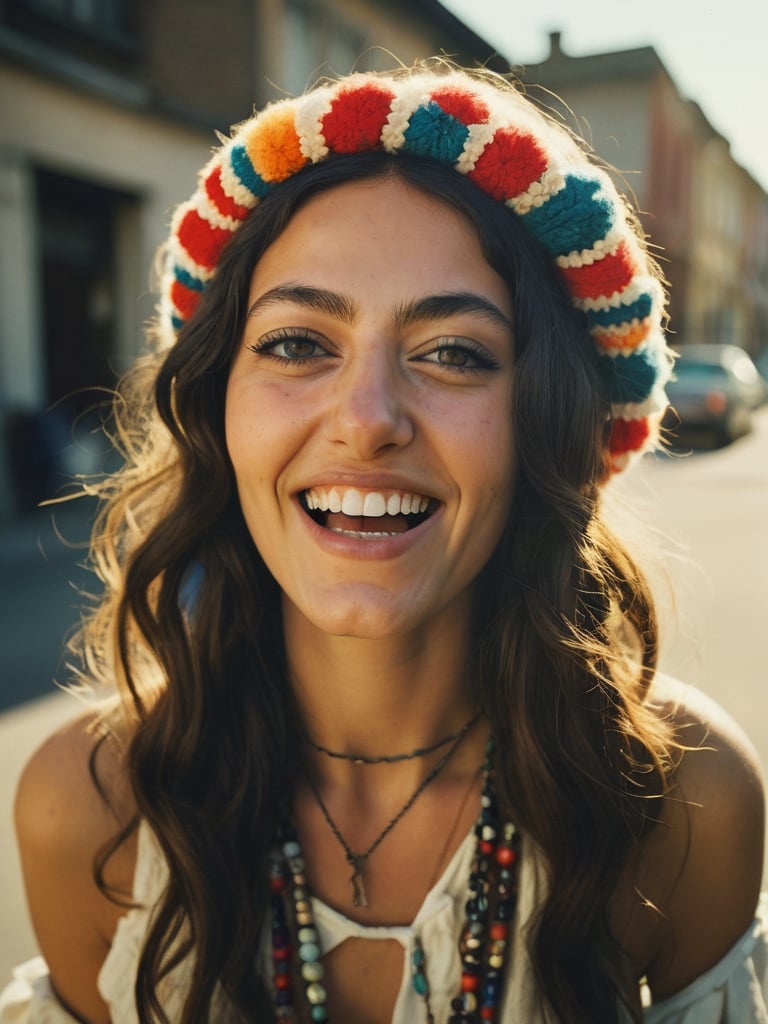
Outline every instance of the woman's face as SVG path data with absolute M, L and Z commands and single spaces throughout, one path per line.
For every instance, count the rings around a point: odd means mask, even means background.
M 461 214 L 395 178 L 349 183 L 315 196 L 300 209 L 260 260 L 252 276 L 246 327 L 233 362 L 227 391 L 226 434 L 243 513 L 257 548 L 283 592 L 286 619 L 332 635 L 385 638 L 417 630 L 445 616 L 469 611 L 472 584 L 497 544 L 510 509 L 515 461 L 508 406 L 513 362 L 512 311 L 506 284 L 484 259 L 477 234 Z

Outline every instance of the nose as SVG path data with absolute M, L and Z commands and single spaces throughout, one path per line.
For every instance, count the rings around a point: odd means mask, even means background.
M 408 401 L 408 385 L 398 366 L 383 354 L 374 354 L 350 361 L 338 379 L 333 412 L 329 419 L 329 436 L 332 441 L 344 444 L 357 458 L 370 459 L 387 449 L 406 446 L 413 439 L 414 429 Z

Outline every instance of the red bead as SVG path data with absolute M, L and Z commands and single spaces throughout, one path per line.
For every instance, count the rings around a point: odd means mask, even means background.
M 486 840 L 481 840 L 479 844 L 480 851 L 485 855 L 489 855 L 493 854 L 494 850 L 494 843 Z
M 292 951 L 290 945 L 284 945 L 286 946 L 273 948 L 273 959 L 276 961 L 288 961 L 291 959 Z
M 489 933 L 491 940 L 504 940 L 508 937 L 509 931 L 509 926 L 502 922 L 495 922 L 490 926 Z
M 485 1021 L 495 1021 L 497 1014 L 496 1006 L 483 1006 L 480 1011 L 481 1019 Z
M 270 887 L 271 891 L 280 894 L 284 893 L 286 890 L 286 886 L 285 879 L 281 876 L 280 876 L 270 878 Z
M 517 858 L 515 850 L 508 846 L 501 846 L 496 850 L 495 858 L 498 864 L 505 867 L 513 865 Z
M 283 990 L 287 990 L 291 988 L 292 982 L 290 974 L 276 974 L 274 978 L 274 982 L 276 989 Z
M 480 986 L 480 980 L 479 976 L 473 974 L 463 973 L 461 981 L 461 988 L 463 992 L 476 992 Z

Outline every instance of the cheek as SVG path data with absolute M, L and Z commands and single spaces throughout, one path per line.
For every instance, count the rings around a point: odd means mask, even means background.
M 463 458 L 469 472 L 473 474 L 479 489 L 484 491 L 492 504 L 509 505 L 516 472 L 516 449 L 512 432 L 511 421 L 506 404 L 489 407 L 477 418 L 461 439 Z
M 233 464 L 237 470 L 238 463 L 251 461 L 255 453 L 266 454 L 273 448 L 277 439 L 286 432 L 286 417 L 284 411 L 288 404 L 287 399 L 280 389 L 267 385 L 258 387 L 248 381 L 233 378 L 228 386 L 225 410 L 225 432 L 227 447 Z

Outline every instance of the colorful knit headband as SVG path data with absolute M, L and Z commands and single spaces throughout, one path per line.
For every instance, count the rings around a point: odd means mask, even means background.
M 608 175 L 593 164 L 569 134 L 550 122 L 514 89 L 457 70 L 441 74 L 421 71 L 399 76 L 356 74 L 296 98 L 275 102 L 240 125 L 202 170 L 194 197 L 177 210 L 173 220 L 160 307 L 161 338 L 169 345 L 193 312 L 215 269 L 223 247 L 260 200 L 275 186 L 308 165 L 340 155 L 378 150 L 431 159 L 455 169 L 513 212 L 554 261 L 566 283 L 574 305 L 585 313 L 589 331 L 601 356 L 613 405 L 613 421 L 609 447 L 612 469 L 622 469 L 631 455 L 655 446 L 659 420 L 667 403 L 663 390 L 672 368 L 662 329 L 663 292 L 625 204 Z

